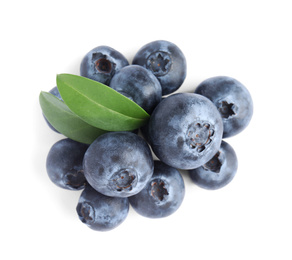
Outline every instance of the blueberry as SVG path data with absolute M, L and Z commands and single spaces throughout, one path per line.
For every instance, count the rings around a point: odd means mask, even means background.
M 90 146 L 86 152 L 84 158 L 84 173 L 87 180 L 92 187 L 101 193 L 108 196 L 123 197 L 134 195 L 141 191 L 151 177 L 153 173 L 154 164 L 151 151 L 146 141 L 136 134 L 129 132 L 109 132 L 98 137 Z
M 224 127 L 223 138 L 231 137 L 239 133 L 246 128 L 250 121 L 252 117 L 253 111 L 253 104 L 251 96 L 249 92 L 244 85 L 235 79 L 230 77 L 222 76 L 217 76 L 205 80 L 196 88 L 195 93 L 205 96 L 213 102 L 222 116 L 223 122 Z
M 55 87 L 50 90 L 49 93 L 53 94 L 55 96 L 60 100 L 63 101 L 63 100 L 57 87 L 56 85 Z
M 177 169 L 190 169 L 197 168 L 211 159 L 219 149 L 222 140 L 223 126 L 222 120 L 220 115 L 213 103 L 208 99 L 200 95 L 189 93 L 179 93 L 169 96 L 159 103 L 151 115 L 147 131 L 147 138 L 156 156 L 163 162 Z
M 160 218 L 168 216 L 174 213 L 180 206 L 184 198 L 185 190 L 184 182 L 182 177 L 178 170 L 163 163 L 159 161 L 154 161 L 154 172 L 151 178 L 148 183 L 142 191 L 137 194 L 128 198 L 131 205 L 135 211 L 143 216 L 151 218 Z
M 84 223 L 90 228 L 97 231 L 108 231 L 113 229 L 120 225 L 126 218 L 128 214 L 129 208 L 129 203 L 127 198 L 123 198 L 109 197 L 101 194 L 95 190 L 89 185 L 87 185 L 80 195 L 79 201 L 76 210 L 78 214 L 80 220 Z
M 234 177 L 237 171 L 238 165 L 237 157 L 235 152 L 233 148 L 226 142 L 222 140 L 221 146 L 219 150 L 211 160 L 204 164 L 200 167 L 193 169 L 189 171 L 190 176 L 193 182 L 202 188 L 213 190 L 221 188 L 227 185 Z
M 80 70 L 80 75 L 102 83 L 106 85 L 109 85 L 112 78 L 116 72 L 125 66 L 129 65 L 127 60 L 121 53 L 110 47 L 106 46 L 98 46 L 87 53 L 83 59 L 81 63 Z
M 63 100 L 58 90 L 57 86 L 56 86 L 50 90 L 49 93 L 53 94 L 55 96 L 60 100 L 63 101 Z M 43 115 L 46 122 L 51 129 L 56 132 L 59 133 L 59 131 L 58 131 L 52 126 L 44 115 Z
M 149 43 L 143 46 L 136 54 L 133 60 L 133 64 L 136 64 L 144 67 L 152 72 L 156 76 L 160 83 L 162 88 L 162 95 L 166 95 L 171 93 L 177 90 L 181 86 L 184 81 L 186 77 L 186 61 L 184 55 L 180 49 L 174 44 L 168 41 L 158 40 Z
M 79 190 L 84 188 L 84 186 L 87 182 L 84 176 L 83 167 L 83 158 L 86 151 L 88 147 L 88 145 L 74 141 L 68 138 L 67 139 L 63 139 L 55 143 L 51 148 L 47 156 L 46 165 L 47 172 L 49 177 L 53 183 L 62 188 L 72 190 Z
M 158 103 L 161 101 L 162 92 L 160 84 L 156 77 L 149 71 L 141 66 L 135 65 L 130 65 L 123 68 L 116 73 L 112 79 L 109 86 L 127 97 L 136 103 L 143 108 L 146 112 L 150 114 Z

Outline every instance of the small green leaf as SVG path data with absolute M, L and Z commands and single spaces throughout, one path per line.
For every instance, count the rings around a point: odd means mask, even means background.
M 96 81 L 84 77 L 68 74 L 59 74 L 57 77 L 57 87 L 64 101 L 72 112 L 74 113 L 87 123 L 98 128 L 110 131 L 125 131 L 137 129 L 145 124 L 149 118 L 149 114 L 134 102 L 116 91 L 105 85 Z
M 39 101 L 44 115 L 54 128 L 67 137 L 78 142 L 85 143 L 89 144 L 93 142 L 97 137 L 106 132 L 106 131 L 96 128 L 88 124 L 80 119 L 80 118 L 70 111 L 66 104 L 53 95 L 49 93 L 45 92 L 41 92 L 39 97 Z

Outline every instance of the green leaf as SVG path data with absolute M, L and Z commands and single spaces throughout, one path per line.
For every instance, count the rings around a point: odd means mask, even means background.
M 145 124 L 149 118 L 149 114 L 134 102 L 116 91 L 105 85 L 96 81 L 80 76 L 68 74 L 59 74 L 57 77 L 57 86 L 62 98 L 69 108 L 74 113 L 87 123 L 98 128 L 110 131 L 125 131 L 137 129 Z
M 66 104 L 53 95 L 49 93 L 45 92 L 41 92 L 39 97 L 39 101 L 44 115 L 54 128 L 67 137 L 78 142 L 85 143 L 89 144 L 93 142 L 97 137 L 106 132 L 106 131 L 96 128 L 86 123 L 73 113 L 69 109 Z

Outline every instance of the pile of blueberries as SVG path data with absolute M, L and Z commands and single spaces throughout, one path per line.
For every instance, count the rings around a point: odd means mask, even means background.
M 253 111 L 252 99 L 247 89 L 236 79 L 224 76 L 218 76 L 207 79 L 200 84 L 193 93 L 174 93 L 183 83 L 186 76 L 186 60 L 181 50 L 171 42 L 159 40 L 146 44 L 136 54 L 131 65 L 121 53 L 107 46 L 100 46 L 87 53 L 81 62 L 80 75 L 98 81 L 114 89 L 135 102 L 151 115 L 146 126 L 131 132 L 109 132 L 100 136 L 90 145 L 77 142 L 68 138 L 60 140 L 52 146 L 48 154 L 46 164 L 47 172 L 52 182 L 62 188 L 73 190 L 83 189 L 76 209 L 80 220 L 93 230 L 104 231 L 111 230 L 123 222 L 127 216 L 130 205 L 137 213 L 150 218 L 160 218 L 172 215 L 180 206 L 184 198 L 185 188 L 181 170 L 185 170 L 195 184 L 203 188 L 212 190 L 221 188 L 229 183 L 236 174 L 238 163 L 234 150 L 228 143 L 222 140 L 240 133 L 250 122 Z M 61 100 L 57 87 L 49 91 Z M 55 130 L 47 120 L 50 127 Z

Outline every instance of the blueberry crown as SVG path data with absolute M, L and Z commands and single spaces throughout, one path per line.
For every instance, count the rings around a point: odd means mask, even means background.
M 209 123 L 208 122 L 196 121 L 190 125 L 187 132 L 186 139 L 187 143 L 190 148 L 195 150 L 199 153 L 201 153 L 211 144 L 215 131 L 214 132 L 214 127 Z

